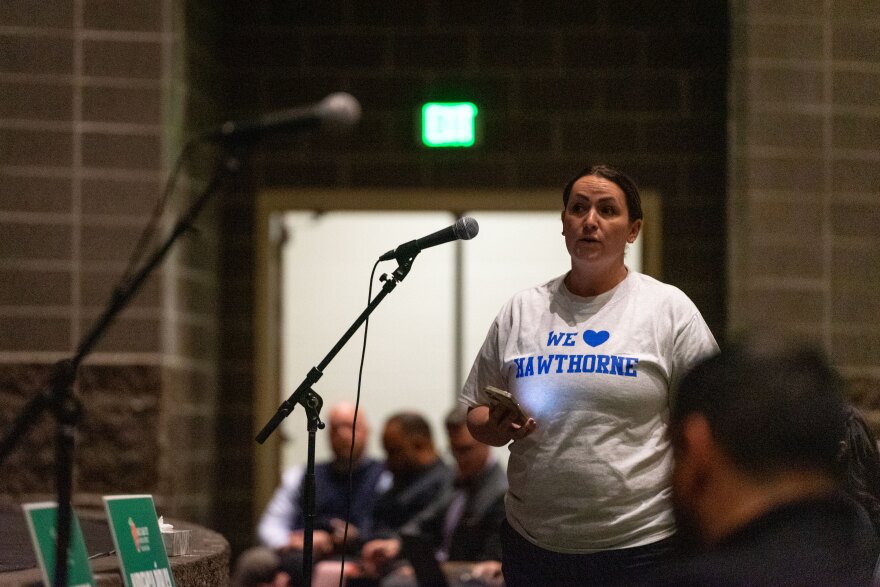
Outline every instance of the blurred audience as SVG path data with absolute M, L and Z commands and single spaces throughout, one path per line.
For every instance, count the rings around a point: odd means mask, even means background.
M 494 567 L 491 562 L 469 572 L 470 577 L 481 576 L 493 578 L 499 577 L 501 552 L 500 529 L 505 516 L 504 497 L 507 487 L 506 474 L 492 456 L 490 447 L 475 440 L 467 429 L 467 409 L 463 406 L 453 410 L 444 421 L 451 451 L 456 463 L 455 485 L 450 487 L 423 512 L 400 530 L 400 535 L 412 535 L 422 537 L 434 547 L 438 561 L 497 561 Z M 368 574 L 377 575 L 387 573 L 401 555 L 402 546 L 400 536 L 375 540 L 365 543 L 362 552 L 362 562 Z M 414 580 L 405 581 L 413 574 L 405 567 L 398 567 L 393 574 L 397 577 L 385 582 L 400 585 L 407 583 L 414 584 Z
M 374 509 L 371 523 L 362 530 L 361 537 L 364 541 L 390 538 L 397 535 L 401 528 L 425 512 L 439 496 L 444 494 L 452 484 L 452 471 L 440 457 L 435 447 L 430 426 L 425 418 L 414 412 L 400 412 L 389 417 L 384 426 L 382 439 L 386 457 L 385 467 L 392 477 L 390 485 L 379 497 Z M 336 585 L 341 571 L 338 561 L 324 561 L 315 568 L 315 585 Z M 347 564 L 343 572 L 349 585 L 374 583 L 373 579 L 365 575 L 362 564 Z
M 386 455 L 386 467 L 393 477 L 391 487 L 380 495 L 375 506 L 373 524 L 368 535 L 370 539 L 391 537 L 406 524 L 414 519 L 431 506 L 433 501 L 452 484 L 452 471 L 440 457 L 435 447 L 430 426 L 425 418 L 414 412 L 402 412 L 390 416 L 386 422 L 383 433 L 383 444 Z

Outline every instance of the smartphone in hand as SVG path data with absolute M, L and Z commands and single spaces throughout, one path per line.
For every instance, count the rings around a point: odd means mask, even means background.
M 488 395 L 491 406 L 499 405 L 504 407 L 517 415 L 516 423 L 524 423 L 528 420 L 530 416 L 509 392 L 492 386 L 485 386 L 484 390 Z

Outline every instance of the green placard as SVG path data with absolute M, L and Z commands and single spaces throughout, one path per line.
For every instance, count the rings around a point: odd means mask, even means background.
M 52 585 L 54 581 L 57 541 L 57 502 L 41 502 L 22 505 L 45 585 Z M 72 587 L 96 587 L 88 561 L 88 556 L 81 528 L 75 513 L 71 511 L 71 528 L 67 562 L 67 586 Z
M 152 495 L 122 495 L 103 497 L 110 527 L 126 587 L 171 587 L 175 585 L 161 535 Z

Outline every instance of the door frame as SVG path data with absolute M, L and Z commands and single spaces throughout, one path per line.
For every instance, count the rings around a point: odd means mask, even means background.
M 339 211 L 444 211 L 456 214 L 480 210 L 501 211 L 562 211 L 560 190 L 539 190 L 406 189 L 400 188 L 378 189 L 311 189 L 279 189 L 263 189 L 256 196 L 254 257 L 255 293 L 253 313 L 254 357 L 254 391 L 253 420 L 254 430 L 258 432 L 275 413 L 280 403 L 280 290 L 280 251 L 283 241 L 279 215 L 292 210 L 306 210 L 318 212 Z M 254 442 L 252 450 L 253 474 L 253 519 L 256 523 L 280 481 L 281 437 L 278 429 L 261 445 Z M 643 247 L 642 253 L 643 273 L 661 279 L 662 233 L 661 200 L 655 191 L 641 191 L 642 204 L 645 220 L 642 227 Z

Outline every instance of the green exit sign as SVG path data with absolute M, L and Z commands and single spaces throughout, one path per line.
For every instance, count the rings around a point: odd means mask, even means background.
M 475 122 L 478 111 L 476 105 L 470 102 L 435 102 L 424 104 L 422 108 L 422 140 L 424 145 L 428 147 L 470 147 L 474 145 L 476 137 Z

